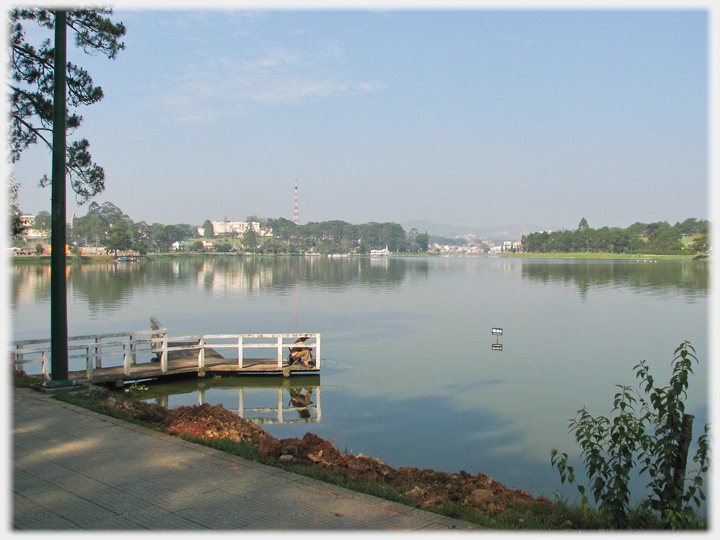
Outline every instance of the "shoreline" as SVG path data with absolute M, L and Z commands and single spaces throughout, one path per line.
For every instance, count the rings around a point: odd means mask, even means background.
M 587 253 L 567 253 L 553 252 L 551 253 L 504 253 L 497 256 L 503 258 L 552 259 L 649 261 L 654 260 L 682 260 L 706 262 L 711 261 L 711 255 L 677 255 L 643 254 Z M 269 254 L 187 253 L 160 253 L 146 255 L 147 260 L 191 258 L 242 257 L 301 257 L 305 256 L 322 257 L 322 255 L 290 254 Z M 66 260 L 68 264 L 91 264 L 116 262 L 117 257 L 112 255 L 69 255 Z M 5 257 L 14 265 L 51 265 L 51 255 L 17 255 Z M 433 253 L 423 254 L 393 254 L 385 258 L 417 258 L 424 257 L 433 258 L 445 256 L 458 257 L 496 257 L 485 254 L 453 254 L 445 255 Z M 371 257 L 368 255 L 353 255 L 352 258 Z M 328 258 L 336 258 L 329 256 L 324 256 Z
M 555 252 L 549 253 L 508 253 L 499 255 L 504 258 L 540 258 L 563 259 L 603 260 L 648 260 L 652 259 L 663 260 L 709 260 L 710 255 L 673 255 L 651 254 L 623 254 L 609 253 Z

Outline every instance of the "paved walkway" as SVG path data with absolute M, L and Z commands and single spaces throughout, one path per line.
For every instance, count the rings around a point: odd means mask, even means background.
M 13 400 L 13 479 L 12 529 L 38 531 L 89 530 L 101 531 L 236 530 L 275 531 L 283 530 L 408 531 L 440 531 L 480 529 L 474 525 L 365 495 L 256 463 L 54 400 L 46 394 L 29 389 L 15 389 Z

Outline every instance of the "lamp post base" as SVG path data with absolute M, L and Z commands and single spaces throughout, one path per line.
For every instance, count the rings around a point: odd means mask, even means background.
M 76 381 L 70 380 L 49 380 L 42 383 L 41 386 L 45 388 L 55 389 L 56 388 L 63 388 L 75 386 L 78 384 Z

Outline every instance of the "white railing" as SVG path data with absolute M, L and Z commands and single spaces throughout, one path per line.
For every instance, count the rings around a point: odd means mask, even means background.
M 320 369 L 320 334 L 212 334 L 169 337 L 166 329 L 159 324 L 156 319 L 151 318 L 151 330 L 126 333 L 103 334 L 68 337 L 68 360 L 84 359 L 87 379 L 93 380 L 93 370 L 103 367 L 104 358 L 122 356 L 123 369 L 126 376 L 130 376 L 132 365 L 138 364 L 138 356 L 144 353 L 159 356 L 161 372 L 165 374 L 168 370 L 169 353 L 174 351 L 197 350 L 197 364 L 199 370 L 205 367 L 205 350 L 230 349 L 237 352 L 237 367 L 243 369 L 246 358 L 245 349 L 270 349 L 274 351 L 278 370 L 282 370 L 284 360 L 287 356 L 283 349 L 293 347 L 298 338 L 303 337 L 314 340 L 296 345 L 314 350 L 315 369 Z M 50 378 L 51 356 L 50 339 L 13 341 L 14 349 L 10 351 L 15 368 L 23 372 L 26 364 L 42 363 L 41 371 L 46 380 Z M 227 358 L 228 364 L 236 360 Z M 152 358 L 147 356 L 145 361 L 150 362 Z M 33 347 L 28 345 L 44 345 Z
M 103 367 L 103 361 L 111 357 L 121 356 L 125 375 L 130 375 L 132 365 L 137 364 L 139 356 L 145 354 L 157 354 L 165 340 L 166 332 L 165 328 L 144 331 L 76 336 L 68 337 L 68 362 L 79 359 L 83 359 L 88 380 L 92 380 L 94 370 Z M 13 342 L 14 349 L 10 351 L 15 368 L 20 371 L 24 371 L 27 364 L 41 363 L 41 372 L 45 379 L 50 379 L 51 363 L 51 345 L 49 339 L 36 339 L 32 340 L 22 340 Z
M 160 348 L 162 371 L 167 371 L 167 353 L 175 351 L 188 350 L 198 350 L 198 368 L 205 368 L 205 351 L 209 348 L 218 352 L 222 349 L 229 349 L 237 353 L 237 366 L 241 369 L 245 366 L 246 354 L 246 349 L 272 349 L 279 370 L 283 370 L 283 363 L 288 355 L 284 350 L 296 346 L 295 341 L 302 337 L 315 340 L 296 345 L 314 350 L 313 356 L 316 368 L 320 369 L 320 347 L 321 341 L 320 334 L 310 333 L 291 334 L 215 334 L 193 335 L 165 338 Z M 169 345 L 177 342 L 181 344 Z

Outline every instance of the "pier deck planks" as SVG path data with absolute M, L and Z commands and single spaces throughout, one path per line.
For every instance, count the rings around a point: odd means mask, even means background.
M 131 365 L 130 375 L 125 375 L 123 365 L 93 369 L 93 378 L 89 381 L 85 370 L 69 372 L 68 379 L 80 382 L 104 383 L 111 382 L 132 381 L 144 379 L 157 379 L 169 376 L 197 373 L 200 378 L 209 373 L 215 373 L 260 374 L 289 376 L 290 372 L 301 374 L 319 373 L 319 368 L 314 367 L 308 368 L 300 364 L 289 367 L 286 358 L 283 362 L 283 369 L 278 368 L 277 359 L 263 359 L 243 358 L 243 367 L 239 368 L 237 358 L 225 358 L 212 348 L 205 348 L 205 359 L 203 368 L 198 367 L 198 348 L 168 352 L 168 370 L 162 373 L 160 361 L 144 362 Z

